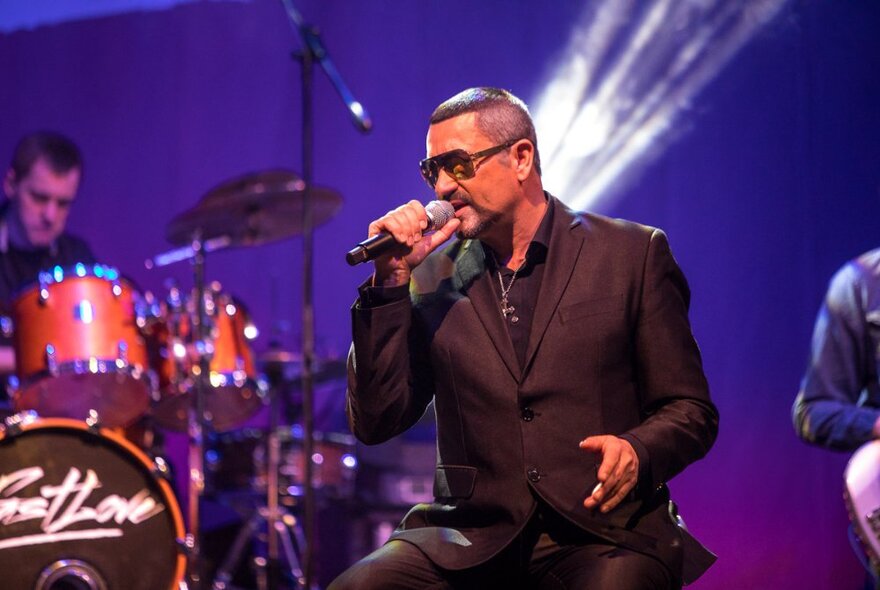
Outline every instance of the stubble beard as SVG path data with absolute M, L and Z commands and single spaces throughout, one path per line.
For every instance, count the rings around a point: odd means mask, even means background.
M 471 209 L 458 219 L 462 222 L 456 232 L 457 239 L 478 239 L 493 227 L 500 216 L 500 213 L 488 210 L 473 204 L 470 200 L 465 200 L 465 204 Z

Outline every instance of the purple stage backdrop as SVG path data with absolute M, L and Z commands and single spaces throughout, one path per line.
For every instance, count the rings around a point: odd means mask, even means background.
M 864 577 L 847 541 L 841 477 L 848 456 L 805 446 L 793 433 L 789 411 L 805 364 L 814 317 L 831 274 L 844 261 L 879 244 L 876 221 L 880 211 L 880 4 L 867 0 L 820 0 L 788 6 L 746 46 L 691 103 L 682 121 L 684 132 L 616 200 L 603 203 L 601 212 L 664 228 L 693 291 L 691 316 L 721 420 L 720 438 L 709 456 L 670 484 L 690 529 L 720 556 L 718 562 L 693 588 L 859 588 Z M 89 240 L 100 260 L 117 266 L 144 289 L 161 295 L 169 278 L 186 287 L 193 283 L 188 263 L 147 271 L 142 261 L 171 248 L 164 236 L 167 223 L 220 182 L 254 170 L 301 168 L 301 66 L 290 55 L 301 47 L 279 1 L 193 2 L 159 11 L 124 13 L 0 34 L 0 156 L 6 161 L 18 136 L 37 127 L 61 130 L 80 142 L 86 159 L 85 181 L 71 219 L 71 230 Z M 315 311 L 318 354 L 343 358 L 349 344 L 349 307 L 368 269 L 347 267 L 345 250 L 365 236 L 367 222 L 409 198 L 431 199 L 415 165 L 423 155 L 427 116 L 438 102 L 469 85 L 505 86 L 528 101 L 538 97 L 562 52 L 584 2 L 477 2 L 458 0 L 355 2 L 305 0 L 296 3 L 308 21 L 317 25 L 340 73 L 373 117 L 372 134 L 359 134 L 322 71 L 315 78 L 315 183 L 338 190 L 345 202 L 338 215 L 315 232 Z M 265 246 L 214 253 L 207 259 L 207 276 L 244 301 L 261 332 L 253 347 L 262 352 L 272 338 L 295 350 L 301 338 L 302 256 L 300 240 L 293 238 Z

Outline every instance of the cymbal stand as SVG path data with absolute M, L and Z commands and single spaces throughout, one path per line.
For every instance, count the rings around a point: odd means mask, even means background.
M 200 518 L 199 509 L 205 486 L 204 469 L 204 436 L 208 426 L 205 417 L 205 381 L 209 376 L 211 356 L 213 351 L 207 330 L 207 316 L 205 307 L 205 281 L 204 277 L 205 253 L 201 236 L 197 234 L 192 241 L 194 286 L 196 293 L 196 310 L 193 318 L 194 332 L 197 336 L 196 344 L 199 372 L 195 380 L 195 395 L 191 396 L 187 419 L 188 441 L 188 529 L 186 542 L 189 553 L 187 576 L 189 590 L 199 590 L 202 581 L 200 567 L 201 555 Z
M 286 586 L 281 584 L 281 562 L 279 552 L 279 541 L 283 550 L 290 579 L 297 589 L 318 588 L 313 584 L 306 584 L 301 558 L 308 545 L 298 520 L 294 515 L 279 505 L 279 471 L 281 459 L 281 448 L 279 436 L 280 396 L 279 392 L 283 382 L 283 365 L 279 362 L 269 362 L 264 369 L 269 383 L 270 409 L 270 428 L 266 443 L 267 447 L 266 504 L 256 508 L 254 513 L 239 532 L 223 562 L 218 568 L 213 584 L 213 590 L 232 590 L 230 583 L 235 570 L 245 549 L 245 543 L 250 539 L 257 539 L 261 522 L 265 520 L 267 553 L 265 557 L 259 555 L 255 558 L 257 587 L 261 590 L 277 590 Z
M 312 370 L 314 358 L 313 262 L 313 214 L 310 195 L 313 179 L 313 74 L 315 62 L 322 68 L 346 105 L 355 124 L 363 132 L 368 132 L 373 125 L 363 105 L 354 99 L 329 57 L 316 28 L 306 23 L 293 4 L 293 0 L 281 0 L 287 13 L 291 27 L 302 37 L 303 51 L 293 56 L 301 62 L 302 96 L 302 177 L 305 184 L 303 204 L 303 273 L 302 348 L 303 362 L 302 369 L 303 425 L 304 432 L 303 449 L 305 460 L 304 476 L 305 534 L 306 543 L 304 559 L 305 587 L 311 588 L 314 575 L 316 506 L 313 479 L 314 468 L 311 459 L 314 449 L 313 392 Z
M 288 572 L 297 589 L 303 588 L 304 581 L 300 558 L 301 550 L 305 545 L 305 540 L 296 518 L 284 509 L 274 515 L 270 515 L 268 508 L 260 506 L 240 530 L 223 562 L 218 568 L 213 583 L 212 590 L 236 590 L 231 582 L 236 568 L 245 550 L 245 545 L 248 540 L 258 538 L 260 525 L 264 521 L 268 523 L 276 515 L 274 528 L 267 528 L 266 532 L 268 539 L 280 540 L 288 566 Z M 267 558 L 258 555 L 254 561 L 256 568 L 256 585 L 259 590 L 281 589 L 289 586 L 278 586 L 281 571 L 279 562 L 276 567 L 269 564 Z M 318 586 L 312 585 L 312 589 L 316 590 Z
M 280 441 L 278 437 L 278 420 L 280 409 L 280 402 L 279 389 L 281 382 L 281 367 L 275 362 L 265 368 L 266 375 L 270 382 L 270 429 L 267 441 L 268 449 L 267 481 L 268 539 L 268 566 L 269 578 L 273 583 L 280 573 L 278 557 L 277 537 L 275 533 L 279 532 L 279 524 L 283 532 L 283 525 L 280 519 L 278 491 L 278 472 L 280 465 Z M 285 545 L 288 563 L 291 568 L 295 566 L 297 571 L 293 572 L 294 578 L 301 584 L 305 583 L 297 559 L 295 564 L 291 559 L 293 552 Z
M 184 543 L 187 554 L 186 590 L 199 590 L 201 586 L 201 571 L 200 502 L 205 489 L 204 466 L 204 437 L 209 426 L 205 417 L 205 380 L 209 378 L 210 366 L 213 353 L 213 346 L 207 330 L 207 317 L 205 301 L 205 253 L 228 247 L 232 241 L 230 237 L 225 235 L 203 240 L 200 230 L 195 232 L 190 245 L 167 252 L 146 260 L 144 264 L 147 269 L 162 267 L 188 258 L 193 265 L 194 285 L 196 292 L 196 312 L 192 318 L 199 362 L 195 383 L 195 395 L 190 396 L 190 404 L 187 411 L 188 457 L 188 487 L 187 524 L 188 530 Z

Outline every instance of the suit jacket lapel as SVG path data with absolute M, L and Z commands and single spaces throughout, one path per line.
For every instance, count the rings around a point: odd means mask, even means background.
M 525 375 L 540 344 L 565 290 L 571 278 L 583 245 L 584 237 L 571 230 L 582 222 L 556 199 L 551 196 L 549 205 L 554 207 L 553 227 L 540 289 L 532 324 L 522 375 Z
M 456 261 L 456 276 L 461 292 L 468 296 L 475 312 L 505 365 L 513 377 L 519 381 L 520 369 L 514 348 L 500 311 L 500 304 L 492 283 L 493 274 L 486 272 L 485 253 L 480 242 L 476 240 L 469 240 L 462 249 Z

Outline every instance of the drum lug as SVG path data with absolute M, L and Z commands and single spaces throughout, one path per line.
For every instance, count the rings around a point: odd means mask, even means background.
M 17 436 L 22 432 L 23 428 L 35 422 L 39 419 L 37 412 L 31 410 L 16 413 L 7 417 L 4 422 L 0 427 L 5 435 L 11 437 Z
M 187 534 L 185 538 L 177 538 L 176 543 L 178 550 L 188 557 L 193 555 L 195 551 L 195 540 L 192 534 Z
M 169 482 L 172 482 L 172 475 L 170 467 L 163 457 L 157 455 L 154 459 L 154 464 L 151 470 L 154 476 L 160 477 Z
M 165 282 L 165 286 L 168 290 L 168 294 L 166 300 L 171 312 L 176 313 L 180 313 L 183 309 L 183 300 L 175 280 L 169 279 Z
M 48 286 L 53 280 L 53 275 L 47 272 L 41 272 L 38 279 L 39 281 L 39 303 L 44 305 L 49 298 L 49 291 Z
M 128 366 L 128 345 L 125 341 L 121 340 L 117 342 L 117 367 L 122 369 Z
M 45 349 L 46 358 L 47 364 L 47 368 L 49 372 L 53 377 L 57 377 L 59 373 L 58 363 L 56 357 L 56 350 L 54 345 L 50 343 L 47 343 Z
M 214 345 L 212 340 L 197 340 L 194 344 L 196 353 L 200 358 L 205 357 L 210 362 L 213 358 L 215 350 Z
M 97 411 L 93 409 L 89 409 L 89 416 L 84 420 L 87 426 L 89 431 L 93 434 L 99 434 L 101 427 L 101 423 L 99 415 Z
M 152 292 L 147 291 L 140 297 L 136 297 L 135 302 L 135 322 L 139 329 L 143 331 L 151 328 L 156 321 L 161 317 L 162 313 L 160 306 Z

